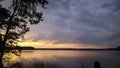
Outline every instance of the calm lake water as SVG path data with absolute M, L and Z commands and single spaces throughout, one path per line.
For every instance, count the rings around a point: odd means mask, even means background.
M 120 68 L 120 51 L 76 51 L 72 50 L 70 51 L 62 50 L 64 51 L 60 50 L 61 51 L 57 50 L 38 50 L 32 51 L 33 50 L 29 51 L 24 51 L 22 52 L 20 58 L 19 56 L 20 62 L 22 62 L 26 67 L 23 68 L 32 68 L 33 63 L 34 65 L 34 68 L 45 68 L 43 67 L 39 67 L 41 63 L 45 63 L 43 64 L 50 66 L 51 63 L 52 65 L 53 66 L 55 67 L 51 67 L 52 68 L 94 68 L 94 63 L 95 61 L 99 61 L 101 66 L 101 68 Z M 50 67 L 44 67 L 46 68 L 50 68 Z M 34 64 L 35 62 L 37 64 Z M 29 67 L 30 66 L 32 67 Z

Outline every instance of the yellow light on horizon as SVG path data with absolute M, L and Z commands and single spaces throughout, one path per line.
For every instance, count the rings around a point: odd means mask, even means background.
M 31 46 L 37 48 L 100 48 L 98 46 L 94 45 L 88 45 L 75 43 L 68 43 L 60 44 L 56 44 L 46 41 L 41 41 L 35 42 L 31 41 L 28 41 L 24 42 L 20 42 L 19 45 L 22 46 Z
M 32 47 L 37 46 L 40 45 L 38 46 L 44 45 L 44 43 L 36 42 L 20 42 L 19 45 L 22 46 L 34 46 Z

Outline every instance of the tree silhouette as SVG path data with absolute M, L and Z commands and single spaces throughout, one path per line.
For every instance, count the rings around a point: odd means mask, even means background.
M 41 23 L 39 22 L 43 21 L 42 14 L 43 16 L 42 12 L 40 12 L 36 11 L 39 4 L 40 6 L 41 4 L 42 8 L 46 8 L 45 5 L 49 3 L 48 2 L 47 0 L 12 0 L 12 4 L 8 7 L 10 8 L 8 9 L 4 7 L 3 8 L 1 4 L 0 7 L 0 30 L 5 33 L 3 35 L 2 34 L 3 38 L 0 42 L 0 66 L 1 66 L 0 68 L 2 68 L 3 67 L 2 62 L 2 58 L 4 53 L 6 49 L 6 47 L 12 47 L 13 49 L 9 51 L 16 54 L 18 54 L 15 52 L 19 50 L 16 50 L 16 48 L 18 45 L 17 43 L 19 42 L 18 38 L 19 39 L 25 35 L 25 33 L 29 31 L 29 27 L 27 25 L 29 22 L 31 25 Z M 4 0 L 0 0 L 1 3 Z M 14 48 L 15 46 L 15 50 L 13 50 Z

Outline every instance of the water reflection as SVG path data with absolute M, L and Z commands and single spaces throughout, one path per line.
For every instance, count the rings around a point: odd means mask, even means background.
M 30 50 L 32 51 L 24 51 L 22 52 L 20 57 L 16 59 L 18 59 L 19 59 L 19 63 L 18 60 L 17 61 L 17 62 L 11 65 L 11 68 L 92 68 L 96 67 L 93 65 L 95 65 L 95 61 L 99 61 L 99 65 L 98 66 L 102 68 L 120 68 L 120 61 L 118 53 L 120 53 L 120 52 L 106 51 L 64 51 L 66 50 L 62 51 L 56 51 L 52 50 L 54 51 L 50 50 L 52 51 L 46 50 L 40 50 L 34 51 Z
M 33 62 L 34 61 L 30 61 L 23 59 L 25 60 L 23 60 L 20 62 L 18 62 L 14 64 L 13 64 L 8 68 L 60 68 L 57 64 L 53 63 L 43 62 L 37 60 Z
M 6 53 L 3 57 L 3 64 L 5 68 L 60 68 L 60 66 L 56 65 L 58 64 L 47 62 L 43 62 L 37 59 L 38 58 L 29 60 L 27 59 L 21 58 L 11 53 Z
M 42 60 L 47 61 L 54 60 L 58 60 L 58 58 L 78 58 L 87 57 L 90 56 L 88 57 L 93 56 L 97 54 L 94 52 L 90 52 L 80 51 L 56 51 L 52 50 L 54 51 L 50 50 L 52 51 L 45 50 L 47 51 L 43 50 L 39 50 L 41 51 L 23 51 L 21 55 L 22 55 L 21 58 L 32 59 L 36 58 Z M 34 56 L 31 56 L 32 55 Z M 99 55 L 97 55 L 97 56 L 98 56 Z
M 52 51 L 46 50 L 48 51 L 42 50 L 38 51 L 40 50 L 36 51 L 30 52 L 27 51 L 25 51 L 20 55 L 22 55 L 21 58 L 28 59 L 34 61 L 34 59 L 41 60 L 41 61 L 45 61 L 59 64 L 62 68 L 82 68 L 80 67 L 85 68 L 94 68 L 94 63 L 95 61 L 99 61 L 101 65 L 101 68 L 120 68 L 120 60 L 119 58 L 118 60 L 119 56 L 120 55 L 116 54 L 120 52 L 106 51 L 64 51 L 66 50 L 62 51 L 56 51 L 52 50 L 54 51 L 50 50 Z

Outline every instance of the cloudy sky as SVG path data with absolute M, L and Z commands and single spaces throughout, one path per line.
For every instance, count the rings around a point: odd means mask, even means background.
M 43 10 L 44 16 L 44 21 L 41 23 L 37 25 L 31 26 L 31 28 L 30 32 L 25 35 L 25 39 L 23 43 L 22 41 L 22 45 L 35 45 L 33 46 L 41 45 L 45 45 L 43 46 L 49 45 L 49 47 L 52 47 L 52 45 L 59 46 L 57 45 L 62 44 L 58 47 L 83 47 L 115 47 L 120 46 L 120 4 L 120 0 L 81 0 L 49 0 L 49 4 L 47 5 L 47 9 L 45 9 Z M 38 11 L 41 11 L 41 9 L 42 8 L 38 7 Z

